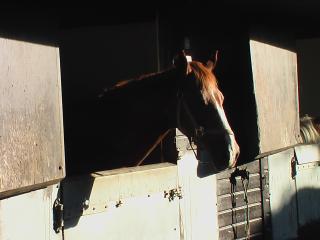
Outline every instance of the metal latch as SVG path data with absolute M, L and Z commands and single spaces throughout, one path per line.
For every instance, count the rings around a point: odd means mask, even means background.
M 320 162 L 318 161 L 316 162 L 312 162 L 304 164 L 300 164 L 296 166 L 296 170 L 298 171 L 305 170 L 318 167 L 320 166 Z
M 58 233 L 62 230 L 64 225 L 63 216 L 63 205 L 60 198 L 57 198 L 54 203 L 53 208 L 53 227 L 55 232 Z

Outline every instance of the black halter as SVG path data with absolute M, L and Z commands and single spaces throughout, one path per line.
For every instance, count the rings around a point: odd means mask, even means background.
M 206 129 L 202 126 L 199 125 L 191 111 L 186 101 L 184 100 L 183 93 L 179 92 L 177 96 L 177 126 L 179 129 L 183 129 L 181 122 L 181 113 L 183 108 L 185 111 L 190 121 L 193 126 L 193 131 L 192 136 L 188 137 L 189 142 L 192 149 L 192 143 L 193 141 L 196 145 L 197 144 L 201 141 L 204 136 L 209 135 L 234 135 L 234 133 L 228 129 L 219 129 L 221 130 L 213 129 Z M 193 149 L 194 152 L 197 159 L 199 159 L 197 155 Z

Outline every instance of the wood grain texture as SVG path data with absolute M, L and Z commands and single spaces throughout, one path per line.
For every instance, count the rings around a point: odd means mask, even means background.
M 0 151 L 0 198 L 6 195 L 14 194 L 22 189 L 32 189 L 32 186 L 38 185 L 44 186 L 58 181 L 65 176 L 63 132 L 59 54 L 58 48 L 8 39 L 0 38 Z
M 219 234 L 219 240 L 224 240 L 243 239 L 241 238 L 245 239 L 246 234 L 245 229 L 245 224 L 243 221 L 242 223 L 236 224 L 232 226 L 228 226 L 220 229 Z M 250 222 L 250 234 L 253 235 L 257 234 L 258 236 L 263 230 L 263 223 L 261 218 L 256 218 L 258 219 L 252 219 Z M 250 237 L 250 239 L 254 239 L 252 238 Z
M 219 180 L 217 184 L 217 194 L 218 196 L 231 193 L 231 184 L 229 179 L 221 179 L 223 180 Z M 248 189 L 259 188 L 260 188 L 260 175 L 258 174 L 251 174 L 250 177 L 248 188 Z M 235 192 L 239 192 L 244 190 L 243 187 L 242 182 L 240 177 L 236 177 L 236 181 Z
M 245 221 L 246 205 L 244 198 L 244 191 L 241 178 L 236 176 L 236 185 L 233 193 L 232 194 L 230 178 L 235 169 L 231 169 L 217 174 L 217 205 L 218 213 L 219 235 L 219 239 L 234 239 L 236 235 L 237 239 L 245 239 L 244 225 Z M 238 169 L 243 170 L 247 170 L 249 173 L 249 183 L 247 191 L 247 197 L 249 210 L 250 228 L 250 239 L 263 239 L 265 232 L 265 216 L 264 216 L 266 208 L 264 206 L 265 197 L 263 194 L 264 191 L 268 191 L 268 177 L 265 173 L 269 167 L 261 164 L 261 158 L 250 163 L 238 166 Z
M 218 217 L 219 225 L 219 227 L 222 227 L 245 221 L 246 215 L 245 217 L 246 211 L 246 207 L 242 207 L 240 208 L 234 209 L 221 212 Z M 262 216 L 262 209 L 261 205 L 259 203 L 255 204 L 249 205 L 249 219 L 254 219 L 263 217 Z
M 222 211 L 233 208 L 232 203 L 232 195 L 230 194 L 225 194 L 227 195 L 219 196 L 218 199 L 217 205 L 219 213 L 221 211 Z M 252 189 L 248 190 L 247 194 L 248 202 L 249 204 L 262 202 L 261 201 L 261 190 L 258 188 L 254 189 Z M 244 199 L 244 192 L 239 192 L 235 194 L 234 199 L 235 203 L 235 207 L 239 207 L 247 205 Z
M 299 133 L 299 119 L 297 67 L 297 58 L 296 53 L 253 40 L 250 40 L 250 47 L 252 67 L 254 91 L 256 102 L 257 111 L 258 131 L 260 154 L 272 151 L 294 145 L 298 143 Z
M 239 168 L 241 170 L 246 170 L 251 174 L 255 173 L 259 173 L 260 172 L 260 168 L 258 162 L 259 161 L 253 161 L 236 167 Z M 216 176 L 218 180 L 223 179 L 230 178 L 231 174 L 231 173 L 235 171 L 235 168 L 231 168 L 233 169 L 228 169 L 224 171 L 218 173 Z

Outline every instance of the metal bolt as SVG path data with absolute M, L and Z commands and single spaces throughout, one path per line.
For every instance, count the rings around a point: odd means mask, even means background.
M 89 208 L 90 201 L 88 199 L 83 202 L 83 207 L 85 210 Z
M 116 205 L 115 205 L 117 208 L 121 206 L 123 204 L 120 199 L 117 203 L 116 201 Z

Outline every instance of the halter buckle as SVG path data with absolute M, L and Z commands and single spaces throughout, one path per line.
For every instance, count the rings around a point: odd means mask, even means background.
M 195 128 L 195 139 L 197 143 L 204 135 L 205 133 L 205 131 L 204 127 L 200 126 L 197 128 Z

